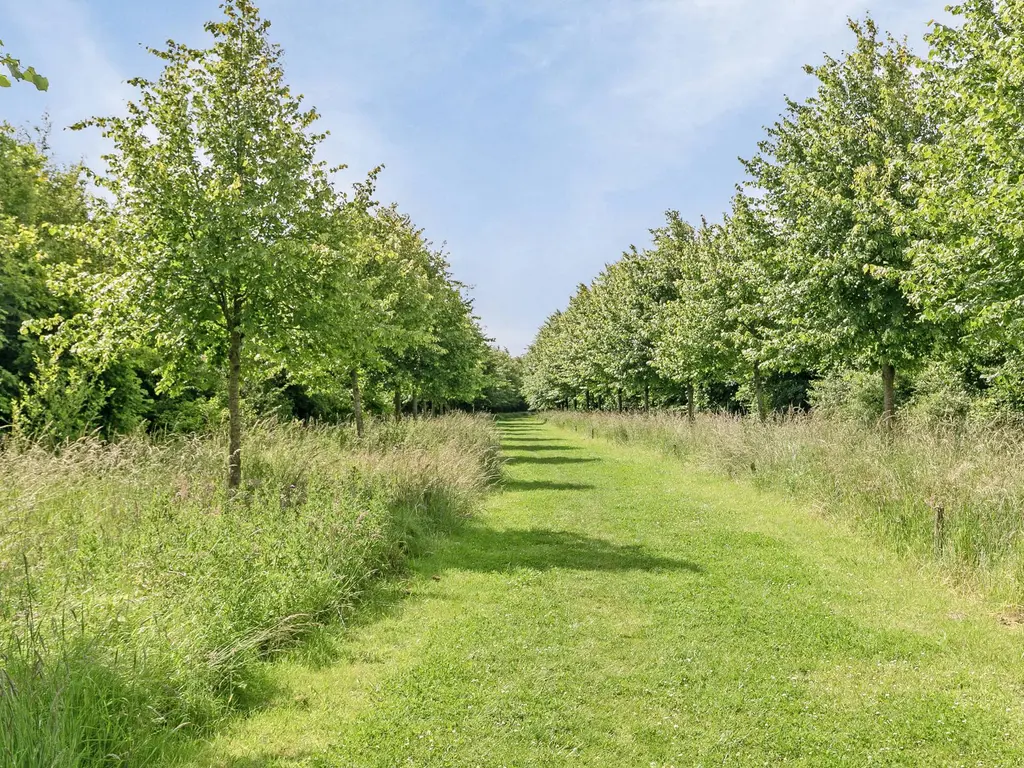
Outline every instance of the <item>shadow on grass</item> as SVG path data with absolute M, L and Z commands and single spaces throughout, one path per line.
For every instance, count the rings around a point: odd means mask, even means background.
M 568 443 L 564 440 L 539 436 L 527 433 L 521 434 L 503 435 L 502 441 L 512 443 L 523 443 L 527 442 L 539 444 L 552 445 L 567 445 Z
M 500 487 L 504 490 L 513 491 L 549 490 L 564 491 L 586 491 L 595 489 L 595 486 L 588 484 L 545 481 L 523 481 L 507 480 L 502 482 Z
M 498 530 L 478 525 L 469 525 L 464 531 L 449 541 L 438 556 L 439 563 L 447 567 L 482 572 L 504 572 L 521 568 L 537 570 L 562 569 L 596 571 L 684 571 L 701 574 L 705 571 L 700 565 L 689 561 L 660 556 L 639 545 L 623 545 L 573 532 L 542 529 L 516 530 Z
M 505 441 L 503 447 L 509 450 L 536 452 L 575 451 L 581 450 L 578 446 L 555 445 L 548 445 L 530 442 L 524 443 L 518 443 L 509 441 Z
M 572 464 L 580 464 L 597 462 L 598 458 L 586 458 L 555 456 L 514 456 L 508 458 L 506 463 L 510 465 L 517 464 L 567 465 Z

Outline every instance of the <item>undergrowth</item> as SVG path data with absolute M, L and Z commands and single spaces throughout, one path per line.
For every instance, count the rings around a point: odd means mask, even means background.
M 923 560 L 938 561 L 945 572 L 960 585 L 980 588 L 994 599 L 1015 607 L 1024 601 L 1024 434 L 1011 427 L 967 423 L 941 428 L 905 420 L 891 436 L 869 425 L 811 414 L 782 415 L 761 425 L 756 419 L 704 413 L 691 425 L 682 413 L 551 412 L 544 417 L 553 424 L 595 437 L 652 447 L 714 471 L 749 480 L 761 486 L 784 490 L 814 502 L 824 513 L 848 520 L 886 545 Z
M 232 711 L 260 701 L 262 662 L 297 642 L 314 627 L 343 616 L 373 580 L 398 569 L 425 532 L 445 529 L 469 512 L 499 470 L 496 430 L 488 419 L 454 415 L 443 419 L 374 425 L 362 441 L 345 428 L 263 424 L 247 435 L 246 480 L 242 493 L 229 500 L 224 490 L 223 445 L 219 438 L 127 438 L 111 444 L 85 439 L 53 450 L 9 440 L 0 452 L 0 764 L 19 768 L 147 765 L 175 738 L 203 733 Z

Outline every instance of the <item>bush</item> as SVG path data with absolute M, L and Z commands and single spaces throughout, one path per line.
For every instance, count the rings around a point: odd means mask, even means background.
M 922 422 L 928 428 L 958 427 L 964 424 L 971 416 L 979 402 L 977 392 L 971 392 L 964 383 L 962 373 L 950 365 L 942 363 L 931 363 L 914 378 L 914 394 L 908 405 L 907 415 L 912 421 Z
M 498 470 L 497 436 L 489 420 L 455 415 L 446 419 L 375 425 L 361 442 L 346 429 L 264 424 L 247 435 L 246 484 L 241 495 L 229 500 L 224 493 L 223 446 L 217 438 L 149 439 L 137 436 L 109 444 L 87 439 L 65 445 L 56 453 L 10 439 L 0 455 L 4 483 L 0 491 L 0 763 L 18 766 L 148 765 L 173 733 L 199 734 L 259 689 L 260 662 L 303 637 L 306 632 L 347 612 L 371 581 L 398 568 L 423 532 L 442 529 L 469 512 Z

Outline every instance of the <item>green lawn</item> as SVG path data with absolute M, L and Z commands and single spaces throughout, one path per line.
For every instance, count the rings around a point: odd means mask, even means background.
M 878 550 L 793 502 L 698 472 L 655 453 L 579 437 L 530 420 L 512 419 L 502 422 L 508 461 L 505 488 L 490 499 L 482 514 L 416 560 L 409 581 L 388 587 L 352 626 L 328 631 L 300 655 L 269 667 L 270 702 L 180 761 L 193 766 L 482 766 L 519 766 L 924 765 L 959 766 L 1024 765 L 1024 632 L 1001 624 L 995 608 L 943 586 L 937 576 Z

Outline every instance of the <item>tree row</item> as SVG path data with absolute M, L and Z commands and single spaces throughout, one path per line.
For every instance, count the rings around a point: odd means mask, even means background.
M 851 51 L 805 70 L 817 81 L 813 95 L 802 101 L 789 100 L 748 161 L 730 211 L 719 221 L 690 225 L 672 211 L 647 248 L 632 248 L 573 296 L 567 309 L 549 317 L 526 356 L 526 393 L 535 408 L 671 404 L 747 409 L 765 418 L 774 409 L 857 398 L 866 387 L 876 399 L 878 418 L 891 425 L 899 407 L 918 405 L 946 415 L 1019 411 L 1024 403 L 1024 206 L 1024 143 L 1021 132 L 1024 121 L 1024 7 L 1020 3 L 973 0 L 954 8 L 955 24 L 931 24 L 926 58 L 917 57 L 904 41 L 882 34 L 871 19 L 849 23 L 856 42 Z
M 60 440 L 99 430 L 108 435 L 145 426 L 160 429 L 199 429 L 226 408 L 230 439 L 228 485 L 239 486 L 243 419 L 269 412 L 303 418 L 353 418 L 361 435 L 366 410 L 401 415 L 486 404 L 487 393 L 508 399 L 514 368 L 506 352 L 489 347 L 463 286 L 452 275 L 446 257 L 397 206 L 379 204 L 374 188 L 380 168 L 348 191 L 335 188 L 333 171 L 317 157 L 325 135 L 313 129 L 318 116 L 285 82 L 281 49 L 269 39 L 269 24 L 249 0 L 226 0 L 223 19 L 207 24 L 211 45 L 200 50 L 173 42 L 151 51 L 163 67 L 156 78 L 130 80 L 137 93 L 122 116 L 93 118 L 74 128 L 99 130 L 111 146 L 103 175 L 58 166 L 49 158 L 45 131 L 33 140 L 4 127 L 0 134 L 0 421 L 24 433 Z

